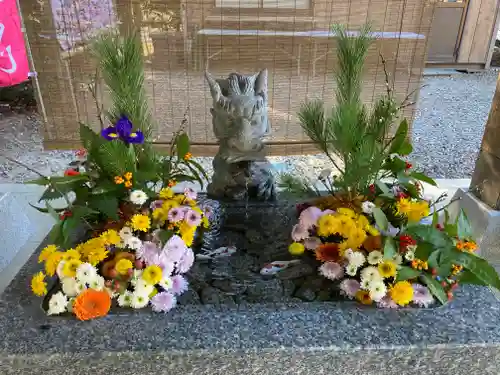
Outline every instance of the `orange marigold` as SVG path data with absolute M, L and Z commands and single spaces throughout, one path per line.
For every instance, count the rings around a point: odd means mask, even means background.
M 189 152 L 187 152 L 184 157 L 184 160 L 190 160 L 192 158 L 192 154 Z
M 362 290 L 361 290 L 357 292 L 355 296 L 357 300 L 363 304 L 368 305 L 372 304 L 373 301 L 372 300 L 369 294 L 369 292 Z
M 338 262 L 341 258 L 341 252 L 339 248 L 339 245 L 335 243 L 327 243 L 319 246 L 315 251 L 316 259 L 325 262 Z
M 107 315 L 110 309 L 111 305 L 111 300 L 110 296 L 106 290 L 100 291 L 92 289 L 87 289 L 79 295 L 76 298 L 73 305 L 73 311 L 77 318 L 81 320 L 88 320 L 97 318 L 102 317 Z

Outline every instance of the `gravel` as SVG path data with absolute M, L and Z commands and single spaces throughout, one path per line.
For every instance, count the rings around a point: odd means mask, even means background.
M 416 165 L 434 178 L 468 178 L 472 174 L 496 84 L 497 71 L 490 71 L 485 73 L 467 74 L 454 74 L 450 76 L 428 76 L 424 78 L 425 87 L 421 90 L 416 117 L 413 127 L 414 154 L 410 157 Z M 42 146 L 43 128 L 38 116 L 29 114 L 0 115 L 0 151 L 10 157 L 31 167 L 44 174 L 62 173 L 74 154 L 70 151 L 44 151 Z M 302 155 L 300 156 L 278 157 L 270 158 L 278 170 L 285 170 L 312 177 L 329 165 L 325 157 L 321 155 Z M 0 183 L 20 182 L 37 176 L 23 167 L 0 158 Z M 210 172 L 211 168 L 211 158 L 196 159 Z

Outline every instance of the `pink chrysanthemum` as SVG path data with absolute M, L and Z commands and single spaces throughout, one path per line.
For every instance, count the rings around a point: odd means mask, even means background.
M 360 284 L 357 280 L 353 279 L 345 279 L 340 283 L 340 287 L 341 293 L 352 299 L 360 289 Z
M 150 208 L 154 210 L 157 209 L 161 208 L 163 205 L 164 201 L 162 200 L 156 200 L 151 203 Z
M 192 266 L 194 262 L 195 258 L 194 254 L 192 250 L 193 249 L 188 248 L 181 259 L 177 264 L 177 268 L 180 274 L 185 273 L 192 267 Z
M 203 210 L 204 216 L 209 220 L 213 213 L 213 211 L 212 207 L 208 206 L 204 206 L 202 210 Z
M 378 303 L 378 307 L 383 308 L 389 308 L 394 309 L 398 308 L 398 305 L 393 301 L 389 295 L 387 295 L 381 299 Z
M 192 200 L 196 200 L 197 196 L 197 193 L 191 188 L 185 188 L 184 190 L 184 194 L 186 198 Z
M 302 226 L 308 230 L 315 226 L 318 220 L 322 213 L 321 209 L 317 207 L 311 206 L 302 211 L 302 212 L 299 217 L 299 222 Z
M 162 256 L 163 254 L 164 259 L 173 262 L 179 262 L 184 255 L 187 248 L 185 243 L 182 238 L 177 235 L 173 235 L 166 243 L 162 251 Z
M 336 280 L 342 278 L 344 275 L 343 267 L 338 264 L 339 263 L 333 262 L 324 262 L 319 268 L 319 273 L 326 278 L 332 280 Z
M 174 308 L 175 307 L 177 302 L 176 298 L 172 293 L 168 292 L 163 292 L 156 294 L 151 300 L 152 310 L 156 312 L 167 312 Z
M 175 267 L 175 263 L 172 261 L 168 259 L 167 260 L 165 256 L 163 253 L 159 256 L 159 260 L 157 264 L 162 270 L 162 275 L 165 277 L 169 277 L 173 272 Z
M 316 237 L 312 237 L 305 239 L 303 245 L 304 243 L 305 248 L 309 250 L 316 250 L 322 243 L 320 239 Z
M 422 307 L 427 307 L 433 303 L 434 303 L 434 298 L 427 287 L 424 286 L 419 284 L 412 284 L 413 290 L 414 291 L 413 298 L 413 302 L 418 305 Z
M 189 284 L 187 280 L 183 276 L 179 275 L 176 275 L 171 278 L 172 279 L 172 283 L 171 292 L 175 295 L 180 295 L 184 293 L 184 292 L 188 290 Z
M 185 219 L 188 225 L 192 226 L 196 226 L 200 225 L 202 218 L 201 214 L 198 212 L 194 210 L 189 210 L 186 214 Z
M 147 265 L 156 264 L 158 261 L 158 257 L 160 253 L 159 249 L 155 243 L 146 240 L 138 250 L 136 250 L 136 259 L 144 261 Z
M 173 223 L 176 223 L 185 219 L 185 215 L 184 211 L 176 207 L 177 208 L 171 208 L 168 213 L 168 220 Z
M 292 239 L 296 242 L 303 240 L 309 237 L 309 234 L 308 229 L 299 223 L 294 226 L 292 230 Z

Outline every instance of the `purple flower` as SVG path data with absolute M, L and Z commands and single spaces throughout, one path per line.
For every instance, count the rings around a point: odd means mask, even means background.
M 168 218 L 170 222 L 175 223 L 176 223 L 183 220 L 185 217 L 185 212 L 179 208 L 171 208 L 168 213 Z
M 304 240 L 309 237 L 309 233 L 308 229 L 301 224 L 300 223 L 293 226 L 291 237 L 292 236 L 293 240 L 297 242 L 303 240 Z
M 191 248 L 188 248 L 179 262 L 178 262 L 177 266 L 179 273 L 186 273 L 192 266 L 194 262 L 195 257 L 193 252 Z
M 413 298 L 413 302 L 418 305 L 422 307 L 427 307 L 433 303 L 434 303 L 434 298 L 427 287 L 424 286 L 419 284 L 412 284 L 413 289 L 414 291 Z
M 171 292 L 175 294 L 176 295 L 180 295 L 186 291 L 188 290 L 189 285 L 187 281 L 183 276 L 179 275 L 176 275 L 171 278 L 172 280 L 172 285 Z
M 213 213 L 213 211 L 212 207 L 208 206 L 204 206 L 202 210 L 203 210 L 204 216 L 209 220 Z
M 324 262 L 319 268 L 319 273 L 326 278 L 332 280 L 336 280 L 342 278 L 344 275 L 344 271 L 342 266 L 335 262 Z
M 398 305 L 393 301 L 389 295 L 387 295 L 381 299 L 378 303 L 378 307 L 383 308 L 394 308 L 392 309 L 398 308 Z
M 136 258 L 145 262 L 147 265 L 156 264 L 158 263 L 160 251 L 158 247 L 155 243 L 146 240 L 138 250 L 136 250 Z
M 344 279 L 340 284 L 341 293 L 352 299 L 360 289 L 360 284 L 357 280 L 353 279 Z
M 156 200 L 151 203 L 150 208 L 154 210 L 157 209 L 161 208 L 163 205 L 164 201 L 162 200 Z
M 304 240 L 304 245 L 306 249 L 311 250 L 316 250 L 316 248 L 320 246 L 322 243 L 320 239 L 316 237 L 309 237 Z
M 187 199 L 192 200 L 196 200 L 197 196 L 197 193 L 191 188 L 185 188 L 184 190 L 184 194 Z
M 317 207 L 311 206 L 302 211 L 299 218 L 299 223 L 308 230 L 315 226 L 318 220 L 322 213 L 321 209 Z
M 101 131 L 101 135 L 108 140 L 120 139 L 125 142 L 130 143 L 135 143 L 139 144 L 144 142 L 144 134 L 140 131 L 132 131 L 133 126 L 130 120 L 126 116 L 122 116 L 117 121 L 114 126 L 107 127 Z
M 166 260 L 173 262 L 179 262 L 185 254 L 187 247 L 185 243 L 182 238 L 177 235 L 173 235 L 166 243 L 162 251 L 162 253 Z
M 202 218 L 201 214 L 198 212 L 194 210 L 189 210 L 186 215 L 185 219 L 188 225 L 192 226 L 196 226 L 200 225 Z
M 167 312 L 169 311 L 176 306 L 177 301 L 175 296 L 171 293 L 166 291 L 157 294 L 151 299 L 152 309 L 153 311 L 158 312 Z
M 157 265 L 162 269 L 162 273 L 164 277 L 169 277 L 173 272 L 175 267 L 175 263 L 171 260 L 167 259 L 164 253 L 163 253 L 159 255 Z

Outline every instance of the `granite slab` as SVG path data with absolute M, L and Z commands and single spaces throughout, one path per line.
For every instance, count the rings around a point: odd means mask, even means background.
M 108 374 L 112 371 L 125 371 L 130 375 L 156 374 L 239 375 L 329 374 L 390 375 L 410 374 L 465 375 L 477 374 L 496 375 L 500 374 L 500 302 L 488 288 L 464 287 L 456 295 L 456 299 L 444 307 L 428 309 L 383 310 L 342 301 L 304 303 L 300 302 L 241 303 L 210 305 L 184 305 L 167 314 L 156 314 L 149 310 L 139 311 L 121 310 L 99 320 L 83 322 L 70 318 L 47 317 L 40 307 L 40 300 L 29 293 L 29 280 L 37 264 L 37 249 L 0 298 L 0 374 L 42 374 L 53 375 Z

